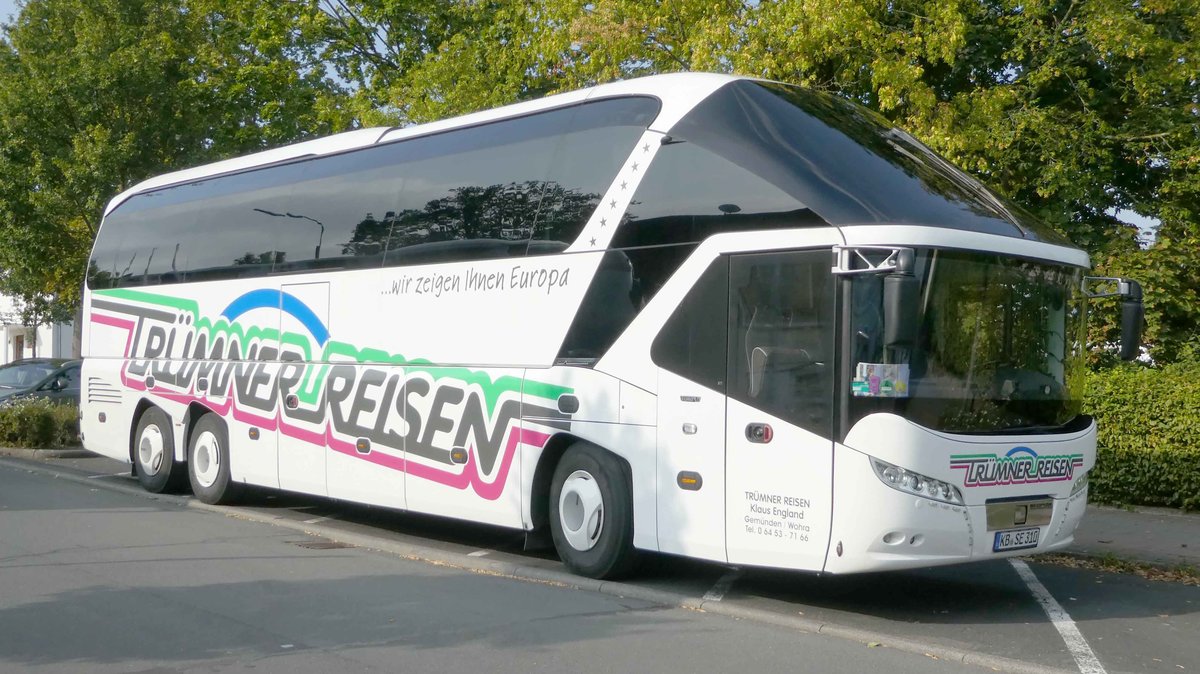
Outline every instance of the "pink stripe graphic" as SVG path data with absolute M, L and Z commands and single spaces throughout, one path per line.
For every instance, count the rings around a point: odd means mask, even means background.
M 507 441 L 494 480 L 489 484 L 479 470 L 473 445 L 468 448 L 468 460 L 459 474 L 380 452 L 358 453 L 354 444 L 334 437 L 331 422 L 325 421 L 323 432 L 309 430 L 285 423 L 278 410 L 273 417 L 264 417 L 238 406 L 234 395 L 228 395 L 223 403 L 214 403 L 205 395 L 198 395 L 192 390 L 182 393 L 147 388 L 144 383 L 128 377 L 128 361 L 135 324 L 131 321 L 92 313 L 92 322 L 127 330 L 125 351 L 126 357 L 121 370 L 122 384 L 135 391 L 147 392 L 154 396 L 184 405 L 195 402 L 222 416 L 231 416 L 234 420 L 268 430 L 277 431 L 282 435 L 313 445 L 324 446 L 345 455 L 461 490 L 472 489 L 482 498 L 493 501 L 501 497 L 519 443 L 542 448 L 550 438 L 549 434 L 516 426 L 510 427 Z

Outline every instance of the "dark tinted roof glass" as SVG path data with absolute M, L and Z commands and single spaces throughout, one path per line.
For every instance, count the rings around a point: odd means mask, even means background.
M 658 113 L 659 100 L 642 96 L 596 100 L 475 126 L 227 175 L 221 175 L 134 195 L 106 217 L 89 263 L 88 287 L 102 288 L 250 277 L 312 270 L 444 262 L 558 252 L 569 245 L 637 139 Z M 537 241 L 529 241 L 536 227 L 542 232 Z
M 771 182 L 833 225 L 878 224 L 911 224 L 945 227 L 1061 243 L 1067 240 L 1023 210 L 986 190 L 980 183 L 945 161 L 905 132 L 889 125 L 882 117 L 858 105 L 827 94 L 771 83 L 737 81 L 723 87 L 695 108 L 672 129 L 671 136 L 707 148 Z

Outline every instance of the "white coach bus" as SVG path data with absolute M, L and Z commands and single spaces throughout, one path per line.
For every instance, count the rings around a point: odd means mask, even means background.
M 205 503 L 226 503 L 253 485 L 510 527 L 552 544 L 574 572 L 599 578 L 627 573 L 642 550 L 734 563 L 842 574 L 945 564 L 1059 549 L 1069 544 L 1082 514 L 1095 455 L 1096 424 L 1081 412 L 1087 255 L 878 117 L 839 98 L 769 82 L 706 74 L 678 74 L 615 83 L 422 126 L 360 130 L 153 178 L 111 200 L 90 261 L 85 295 L 82 430 L 87 449 L 132 463 L 142 485 L 153 492 L 189 487 Z M 1137 283 L 1108 279 L 1126 299 L 1128 326 L 1140 326 Z

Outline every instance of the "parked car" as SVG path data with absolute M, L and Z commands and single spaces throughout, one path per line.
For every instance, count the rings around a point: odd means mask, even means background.
M 82 360 L 36 358 L 22 360 L 0 366 L 0 405 L 22 398 L 44 398 L 57 402 L 78 404 L 80 399 L 80 369 Z

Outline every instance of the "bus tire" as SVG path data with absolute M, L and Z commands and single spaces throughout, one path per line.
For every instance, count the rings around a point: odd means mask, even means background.
M 555 547 L 564 564 L 577 574 L 596 579 L 621 577 L 632 571 L 637 561 L 637 554 L 633 546 L 633 520 L 631 487 L 625 466 L 615 456 L 589 444 L 577 443 L 565 452 L 556 467 L 551 484 L 549 509 L 551 533 Z
M 138 480 L 144 489 L 153 493 L 162 493 L 180 490 L 184 486 L 185 474 L 185 467 L 174 459 L 174 440 L 170 419 L 165 412 L 156 407 L 148 407 L 139 417 L 134 436 L 133 456 Z
M 204 503 L 215 505 L 229 504 L 237 499 L 240 485 L 231 481 L 229 458 L 228 434 L 224 423 L 216 414 L 206 413 L 197 420 L 190 435 L 188 453 L 188 474 L 194 495 Z

